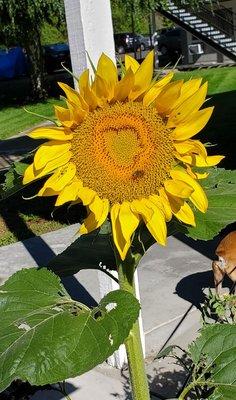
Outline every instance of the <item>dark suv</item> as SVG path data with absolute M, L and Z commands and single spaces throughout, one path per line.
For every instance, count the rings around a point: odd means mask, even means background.
M 181 28 L 169 28 L 165 29 L 162 29 L 159 34 L 158 41 L 158 49 L 161 53 L 163 55 L 168 55 L 170 59 L 174 58 L 178 58 L 182 53 L 182 32 Z
M 62 63 L 69 69 L 71 69 L 70 51 L 67 43 L 59 43 L 55 44 L 45 45 L 43 48 L 44 52 L 45 68 L 47 73 L 53 73 L 54 71 L 62 69 Z
M 136 34 L 134 35 L 131 33 L 117 33 L 119 34 L 114 34 L 115 47 L 116 51 L 120 54 L 128 52 L 134 51 L 134 45 L 136 49 L 140 49 L 143 51 L 150 47 L 150 40 L 144 36 L 140 34 Z

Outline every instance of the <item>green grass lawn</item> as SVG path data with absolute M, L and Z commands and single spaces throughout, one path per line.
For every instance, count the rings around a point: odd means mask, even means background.
M 41 122 L 43 119 L 39 117 L 26 112 L 22 107 L 12 107 L 0 108 L 0 139 L 6 139 L 23 131 Z M 26 105 L 25 108 L 30 111 L 50 118 L 54 117 L 54 104 L 61 105 L 65 103 L 61 100 L 57 99 L 49 99 L 42 103 Z
M 196 77 L 202 77 L 204 81 L 208 79 L 209 85 L 209 95 L 228 92 L 231 91 L 236 90 L 236 67 L 226 67 L 222 68 L 217 68 L 203 69 L 185 72 L 177 72 L 174 79 L 182 79 L 187 80 Z M 42 118 L 35 116 L 24 111 L 23 107 L 8 107 L 0 109 L 0 139 L 5 139 L 25 130 L 36 124 L 41 123 Z M 25 108 L 35 113 L 43 115 L 49 118 L 52 118 L 54 114 L 54 104 L 63 104 L 64 102 L 58 99 L 49 99 L 43 103 L 40 103 L 32 105 L 26 105 Z
M 236 89 L 236 67 L 221 67 L 223 68 L 218 68 L 200 69 L 191 71 L 181 72 L 177 72 L 174 79 L 182 79 L 186 80 L 197 77 L 202 77 L 204 81 L 208 81 L 209 85 L 208 93 L 209 95 L 214 94 L 232 91 Z

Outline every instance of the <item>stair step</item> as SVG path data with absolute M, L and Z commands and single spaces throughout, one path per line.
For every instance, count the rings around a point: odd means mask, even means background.
M 183 12 L 179 13 L 181 12 L 178 13 L 179 17 L 183 18 L 184 20 L 186 17 L 190 17 L 192 15 L 190 13 L 185 11 L 186 12 Z
M 195 24 L 195 27 L 198 28 L 208 27 L 209 25 L 206 23 L 201 23 L 199 24 Z
M 227 44 L 228 42 L 228 44 L 232 42 L 232 39 L 230 38 L 224 38 L 219 41 L 222 43 Z
M 186 10 L 182 8 L 182 9 L 177 7 L 177 10 L 175 10 L 179 12 L 177 13 L 185 13 L 186 11 Z
M 236 47 L 236 42 L 231 41 L 231 43 L 227 43 L 227 47 Z
M 236 47 L 236 43 L 234 42 L 230 42 L 232 43 L 225 43 L 226 47 Z
M 217 35 L 222 33 L 219 31 L 211 31 L 210 34 L 212 36 Z
M 196 19 L 189 22 L 194 25 L 196 24 L 200 24 L 204 22 L 200 19 Z
M 214 35 L 220 34 L 220 31 L 214 30 L 215 29 L 209 26 L 208 27 L 204 27 L 200 30 L 202 30 L 202 32 L 206 32 L 212 35 L 213 33 L 213 35 L 216 34 Z
M 192 21 L 190 22 L 197 20 L 197 17 L 192 15 L 188 15 L 190 16 L 186 16 L 184 19 L 187 21 Z
M 220 39 L 226 38 L 225 34 L 218 34 L 216 35 L 211 35 L 212 38 L 217 40 Z
M 178 10 L 178 7 L 173 5 L 174 6 L 170 5 L 168 8 L 169 11 L 173 11 Z

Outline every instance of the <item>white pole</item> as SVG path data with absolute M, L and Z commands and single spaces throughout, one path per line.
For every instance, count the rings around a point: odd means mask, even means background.
M 92 69 L 87 54 L 88 54 L 95 66 L 102 52 L 103 52 L 115 61 L 115 52 L 111 11 L 110 0 L 65 0 L 65 9 L 68 35 L 73 73 L 78 77 L 88 67 L 92 74 Z M 101 298 L 111 291 L 118 289 L 118 285 L 110 278 L 102 272 L 98 272 L 98 277 Z M 124 346 L 121 346 L 119 350 L 107 360 L 109 364 L 118 368 L 122 368 L 123 364 L 127 360 Z M 144 345 L 144 337 L 142 325 L 141 315 L 139 321 L 140 321 L 141 333 L 144 354 L 145 354 Z M 139 300 L 139 291 L 137 273 L 135 279 L 136 280 L 137 294 Z
M 101 53 L 103 52 L 115 61 L 115 51 L 113 35 L 113 29 L 111 12 L 110 1 L 108 0 L 65 0 L 65 7 L 67 27 L 70 50 L 73 73 L 78 76 L 83 72 L 85 68 L 89 68 L 92 74 L 92 69 L 86 52 L 88 53 L 93 63 L 96 65 Z

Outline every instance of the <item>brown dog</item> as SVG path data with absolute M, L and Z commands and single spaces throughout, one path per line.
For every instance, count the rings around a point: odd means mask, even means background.
M 219 244 L 217 248 L 215 253 L 218 257 L 218 261 L 213 261 L 212 266 L 214 276 L 214 280 L 216 291 L 218 294 L 222 288 L 222 282 L 226 273 L 235 285 L 236 279 L 236 231 L 233 231 L 223 238 L 223 239 Z

